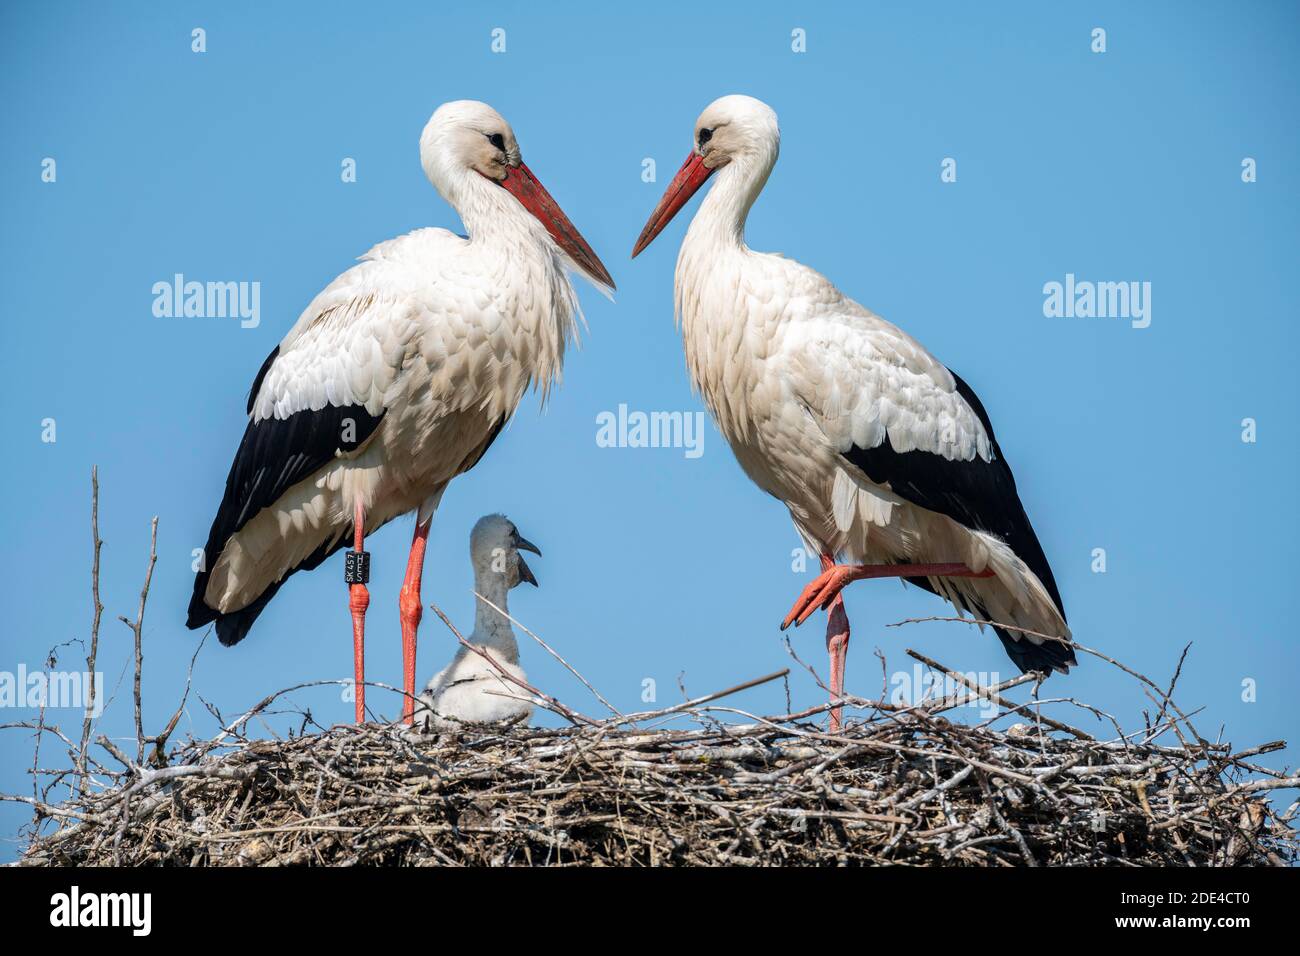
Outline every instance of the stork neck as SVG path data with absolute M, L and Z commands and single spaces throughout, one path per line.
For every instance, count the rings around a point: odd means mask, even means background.
M 543 243 L 546 231 L 503 187 L 470 170 L 465 170 L 447 198 L 460 217 L 471 242 L 489 244 L 506 241 L 516 246 L 522 236 L 530 236 Z
M 692 222 L 687 234 L 687 240 L 703 240 L 714 246 L 721 244 L 744 249 L 744 230 L 748 214 L 766 182 L 776 159 L 775 154 L 746 154 L 731 161 L 717 173 L 713 185 Z
M 551 385 L 560 377 L 566 343 L 576 336 L 579 307 L 574 289 L 565 272 L 563 255 L 544 227 L 507 189 L 468 169 L 433 180 L 436 187 L 461 218 L 468 238 L 465 248 L 472 254 L 482 252 L 475 267 L 488 269 L 487 278 L 508 290 L 510 282 L 530 282 L 530 293 L 520 299 L 502 296 L 499 302 L 512 304 L 499 310 L 503 321 L 526 328 L 529 334 L 518 337 L 514 360 L 499 367 L 502 379 L 514 383 L 500 394 L 511 396 L 510 401 L 496 411 L 509 415 L 530 383 L 538 384 L 544 404 Z
M 476 614 L 474 631 L 470 638 L 470 642 L 496 651 L 502 658 L 511 663 L 518 662 L 518 646 L 509 620 L 502 613 L 483 601 L 476 598 Z M 506 574 L 489 569 L 476 572 L 476 591 L 503 612 L 508 612 Z

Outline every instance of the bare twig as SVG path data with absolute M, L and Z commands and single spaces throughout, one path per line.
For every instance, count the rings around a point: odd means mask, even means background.
M 694 710 L 709 702 L 785 677 L 790 673 L 787 667 L 782 670 L 732 686 L 722 690 L 658 710 L 626 715 L 615 721 L 610 721 L 610 726 L 618 726 L 628 723 L 643 722 L 660 718 L 670 715 Z
M 585 716 L 563 704 L 557 699 L 509 673 L 489 654 L 479 647 L 466 640 L 444 612 L 435 603 L 430 606 L 456 638 L 460 645 L 470 651 L 477 654 L 490 664 L 502 679 L 519 687 L 533 695 L 544 706 L 577 725 L 594 725 L 598 722 Z
M 997 693 L 972 681 L 960 672 L 949 670 L 931 659 L 911 649 L 907 649 L 906 653 L 913 658 L 930 667 L 943 673 L 951 679 L 975 692 L 976 696 L 991 701 L 1009 709 L 1017 709 L 1017 705 L 1007 700 Z M 1070 733 L 1080 740 L 1093 740 L 1092 736 L 1083 731 L 1039 714 L 1038 719 L 1044 724 L 1058 730 Z
M 562 656 L 530 629 L 518 621 L 507 612 L 476 591 L 475 596 L 504 617 L 512 624 L 519 627 L 563 666 L 589 690 L 600 702 L 616 716 L 622 716 L 620 712 Z
M 87 693 L 86 706 L 81 739 L 76 765 L 77 787 L 78 793 L 84 789 L 86 772 L 86 753 L 91 732 L 92 718 L 96 702 L 96 683 L 94 677 L 96 670 L 99 628 L 104 607 L 100 599 L 100 556 L 102 541 L 99 536 L 98 517 L 99 489 L 97 466 L 92 466 L 92 498 L 91 523 L 93 550 L 92 579 L 93 617 L 89 650 L 87 657 L 87 672 L 90 676 L 90 687 Z
M 157 537 L 158 519 L 156 515 L 151 521 L 151 533 L 149 561 L 141 592 L 139 606 L 134 623 L 124 616 L 119 616 L 119 620 L 133 631 L 134 645 L 134 713 L 138 752 L 137 762 L 143 761 L 146 739 L 143 731 L 141 682 L 142 672 L 142 631 L 144 615 L 153 571 L 157 560 Z

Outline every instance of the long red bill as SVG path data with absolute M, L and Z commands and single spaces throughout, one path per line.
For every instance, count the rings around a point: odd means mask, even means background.
M 524 163 L 520 162 L 518 167 L 508 169 L 507 178 L 499 183 L 513 195 L 545 228 L 558 245 L 583 272 L 612 290 L 616 287 L 613 279 L 596 254 L 562 210 Z
M 692 151 L 669 185 L 636 241 L 632 254 L 633 259 L 649 245 L 712 174 L 715 170 L 705 166 L 702 158 Z

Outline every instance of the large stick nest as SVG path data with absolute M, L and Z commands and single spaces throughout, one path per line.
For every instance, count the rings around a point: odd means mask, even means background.
M 881 712 L 832 735 L 796 715 L 727 726 L 696 710 L 689 730 L 621 730 L 613 720 L 561 729 L 497 728 L 424 736 L 385 725 L 346 726 L 286 739 L 246 739 L 237 732 L 180 747 L 162 767 L 133 766 L 93 795 L 45 810 L 61 821 L 59 829 L 35 840 L 22 862 L 31 865 L 88 864 L 151 865 L 580 864 L 1225 865 L 1294 863 L 1299 855 L 1289 816 L 1271 809 L 1265 792 L 1298 783 L 1278 774 L 1246 780 L 1254 753 L 1201 742 L 1173 748 L 1121 739 L 1103 742 L 1034 724 L 1015 724 L 1005 732 L 955 723 L 934 714 L 942 704 Z
M 544 640 L 497 608 L 581 681 L 613 716 L 594 719 L 503 671 L 518 692 L 570 724 L 566 729 L 466 728 L 455 734 L 422 735 L 386 724 L 322 728 L 304 710 L 296 735 L 254 740 L 248 725 L 289 692 L 334 681 L 316 681 L 273 694 L 229 723 L 209 704 L 222 729 L 214 738 L 168 746 L 189 699 L 190 684 L 167 725 L 156 735 L 145 734 L 141 696 L 143 618 L 156 556 L 157 518 L 153 519 L 148 567 L 134 624 L 134 675 L 135 755 L 100 734 L 91 751 L 93 688 L 77 741 L 45 718 L 0 725 L 0 730 L 33 731 L 32 795 L 0 794 L 0 800 L 27 804 L 35 810 L 24 865 L 685 864 L 1114 865 L 1291 865 L 1300 858 L 1293 822 L 1300 800 L 1279 813 L 1268 798 L 1300 787 L 1300 777 L 1250 762 L 1287 746 L 1280 740 L 1243 750 L 1204 738 L 1172 697 L 1184 659 L 1164 687 L 1097 650 L 1072 645 L 1121 671 L 1153 705 L 1140 732 L 1126 734 L 1112 715 L 1070 697 L 1014 703 L 1003 693 L 1038 678 L 1027 674 L 987 687 L 910 649 L 910 657 L 951 681 L 956 691 L 910 704 L 845 696 L 839 704 L 859 716 L 842 731 L 826 732 L 819 724 L 830 705 L 765 718 L 716 701 L 787 674 L 788 670 L 659 710 L 622 715 Z M 100 619 L 97 470 L 92 472 L 93 618 L 85 671 L 95 673 Z M 1082 709 L 1106 731 L 1104 740 L 1047 714 L 1048 709 Z M 940 714 L 965 705 L 993 709 L 993 718 L 979 725 L 951 722 Z M 67 766 L 47 767 L 40 748 L 48 735 L 65 746 Z M 440 609 L 432 607 L 461 645 L 477 653 Z

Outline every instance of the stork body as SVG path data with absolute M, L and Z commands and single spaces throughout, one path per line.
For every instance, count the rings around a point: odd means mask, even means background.
M 379 244 L 319 293 L 263 365 L 249 393 L 247 425 L 205 548 L 206 568 L 197 575 L 187 623 L 192 629 L 214 621 L 222 644 L 238 644 L 289 574 L 316 566 L 350 542 L 361 554 L 364 536 L 402 514 L 417 511 L 411 556 L 401 594 L 406 720 L 412 720 L 416 632 L 421 613 L 420 581 L 429 525 L 449 481 L 476 464 L 510 418 L 530 384 L 545 391 L 559 379 L 566 342 L 575 332 L 580 309 L 567 272 L 577 270 L 605 289 L 613 284 L 597 257 L 522 163 L 513 133 L 500 115 L 484 104 L 459 100 L 436 110 L 421 138 L 421 158 L 429 179 L 461 216 L 469 238 L 431 227 Z M 364 719 L 364 614 L 369 601 L 362 558 L 348 564 L 356 659 L 358 721 Z
M 691 377 L 750 480 L 785 504 L 804 542 L 822 559 L 823 573 L 806 589 L 784 623 L 801 622 L 820 607 L 829 610 L 832 693 L 840 695 L 849 628 L 838 591 L 854 578 L 896 576 L 945 597 L 960 610 L 1016 627 L 1067 638 L 1070 634 L 1050 567 L 1017 495 L 1015 483 L 983 406 L 970 387 L 907 334 L 849 298 L 817 271 L 781 256 L 752 251 L 744 242 L 744 221 L 776 161 L 780 139 L 775 114 L 765 104 L 747 97 L 729 95 L 711 104 L 696 124 L 695 148 L 643 231 L 635 256 L 714 172 L 718 174 L 683 240 L 676 268 L 675 303 Z M 996 630 L 1014 663 L 1023 670 L 1064 671 L 1076 661 L 1069 646 L 1002 627 Z
M 415 721 L 425 729 L 452 730 L 468 725 L 527 719 L 533 709 L 522 684 L 527 678 L 519 662 L 518 645 L 508 616 L 507 593 L 521 583 L 538 584 L 520 551 L 530 551 L 541 556 L 536 546 L 520 536 L 516 527 L 502 515 L 488 515 L 479 521 L 471 534 L 471 558 L 475 573 L 475 591 L 485 599 L 477 599 L 475 626 L 467 641 L 470 646 L 460 646 L 450 663 L 432 678 L 417 704 Z

